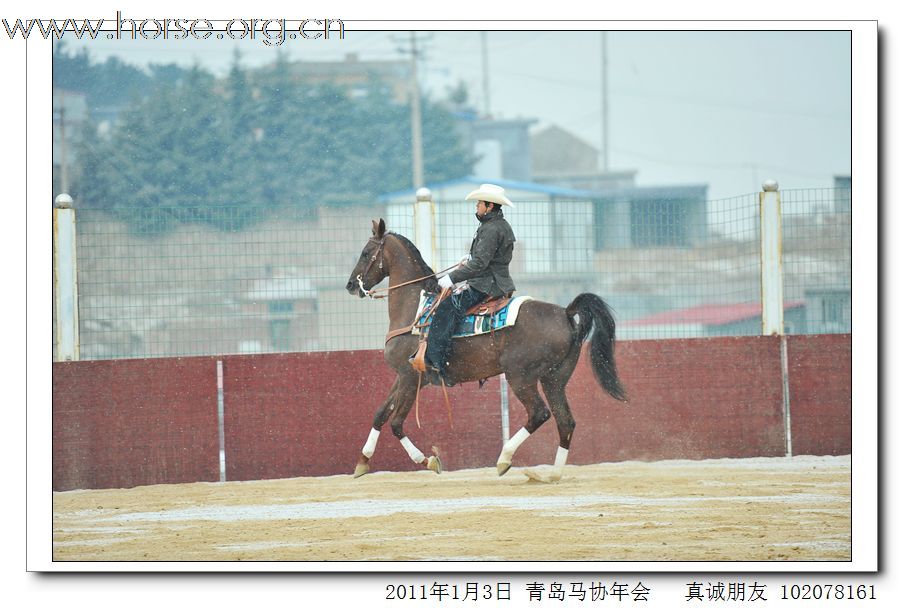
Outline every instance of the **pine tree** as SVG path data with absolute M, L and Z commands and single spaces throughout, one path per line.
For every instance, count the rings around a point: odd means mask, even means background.
M 230 222 L 223 226 L 232 229 L 239 229 L 247 225 L 264 214 L 255 184 L 258 177 L 254 171 L 256 136 L 258 132 L 259 115 L 254 98 L 253 89 L 241 64 L 241 55 L 236 51 L 230 71 L 224 85 L 224 99 L 217 105 L 221 116 L 221 130 L 224 137 L 224 146 L 222 164 L 224 171 L 222 182 L 224 189 L 236 199 L 233 205 L 235 210 Z
M 409 106 L 394 102 L 386 86 L 372 81 L 363 95 L 350 95 L 347 90 L 332 84 L 300 85 L 292 79 L 286 58 L 281 55 L 270 69 L 250 78 L 236 55 L 228 77 L 220 83 L 198 66 L 165 79 L 166 70 L 155 71 L 155 88 L 123 112 L 109 139 L 90 138 L 80 155 L 83 201 L 106 209 L 128 221 L 136 232 L 162 232 L 181 222 L 200 222 L 225 230 L 239 230 L 271 213 L 293 211 L 300 217 L 322 205 L 361 204 L 373 200 L 378 194 L 411 187 L 411 135 Z M 442 104 L 423 99 L 424 168 L 426 181 L 439 181 L 466 175 L 473 161 L 463 149 L 452 116 Z

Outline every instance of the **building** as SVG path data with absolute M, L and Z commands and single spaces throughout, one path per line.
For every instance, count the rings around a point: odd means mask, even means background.
M 807 289 L 805 292 L 807 329 L 812 333 L 850 333 L 852 325 L 851 287 L 841 288 L 820 287 Z
M 437 246 L 437 265 L 445 267 L 459 261 L 463 254 L 467 254 L 476 228 L 473 203 L 464 201 L 467 194 L 482 183 L 493 182 L 506 189 L 506 194 L 515 204 L 515 208 L 504 208 L 505 217 L 518 229 L 518 259 L 512 263 L 514 271 L 530 274 L 591 270 L 593 263 L 592 249 L 593 243 L 592 222 L 593 206 L 591 193 L 554 186 L 470 176 L 428 185 L 436 204 Z M 408 236 L 413 236 L 412 204 L 416 198 L 413 189 L 381 195 L 380 202 L 386 204 L 387 222 L 390 228 Z
M 703 243 L 708 235 L 706 215 L 706 186 L 630 187 L 602 191 L 582 190 L 556 185 L 469 176 L 428 186 L 437 205 L 437 250 L 435 260 L 440 267 L 451 265 L 468 251 L 474 230 L 473 207 L 464 203 L 465 196 L 481 183 L 492 182 L 504 187 L 517 208 L 504 210 L 507 217 L 517 229 L 519 243 L 512 265 L 513 273 L 532 275 L 539 281 L 546 274 L 552 279 L 570 279 L 586 290 L 599 290 L 598 284 L 584 283 L 581 276 L 592 273 L 597 252 L 616 249 L 669 247 L 690 248 Z M 412 206 L 415 200 L 414 190 L 410 189 L 383 195 L 378 200 L 387 205 L 387 220 L 391 228 L 408 235 L 413 235 Z
M 247 337 L 239 341 L 239 351 L 249 353 L 270 352 L 268 351 L 285 352 L 301 347 L 319 348 L 319 332 L 316 320 L 318 308 L 318 290 L 311 280 L 300 275 L 296 269 L 284 268 L 274 274 L 271 266 L 268 277 L 255 280 L 249 290 L 242 295 L 243 312 L 248 323 L 242 328 Z
M 703 243 L 709 236 L 707 217 L 707 185 L 700 184 L 648 187 L 625 187 L 597 192 L 594 198 L 594 246 L 595 250 L 635 247 L 691 247 Z
M 551 125 L 531 135 L 530 141 L 532 162 L 533 180 L 540 183 L 555 184 L 570 188 L 600 191 L 632 187 L 635 183 L 636 171 L 602 171 L 598 169 L 599 151 L 576 136 L 557 126 Z
M 640 187 L 635 184 L 636 171 L 603 171 L 598 169 L 599 151 L 572 133 L 553 125 L 532 134 L 531 143 L 534 182 L 585 191 L 594 192 L 594 250 L 614 248 L 670 246 L 694 246 L 708 238 L 706 200 L 708 186 L 700 184 L 665 186 Z
M 515 204 L 514 208 L 504 208 L 504 214 L 515 229 L 517 244 L 510 268 L 517 281 L 519 293 L 559 303 L 568 303 L 578 291 L 591 291 L 595 284 L 593 241 L 593 193 L 550 185 L 469 176 L 428 186 L 436 204 L 436 270 L 443 269 L 456 263 L 468 253 L 476 228 L 473 202 L 465 202 L 466 195 L 482 183 L 493 182 L 505 188 L 506 194 Z M 414 237 L 412 207 L 416 197 L 413 189 L 381 195 L 380 202 L 385 204 L 388 229 Z
M 348 53 L 342 62 L 330 61 L 321 62 L 295 61 L 287 64 L 287 75 L 289 79 L 302 84 L 315 85 L 327 83 L 344 88 L 353 96 L 363 95 L 372 82 L 378 81 L 390 87 L 393 100 L 400 104 L 406 104 L 410 98 L 411 70 L 411 62 L 404 60 L 370 60 L 362 61 L 356 53 Z M 266 74 L 266 70 L 258 70 L 256 78 L 260 79 Z
M 547 176 L 551 177 L 566 176 L 573 174 L 587 174 L 597 172 L 598 168 L 599 151 L 595 148 L 569 132 L 555 125 L 551 125 L 531 135 L 531 154 L 534 170 L 537 176 Z
M 761 305 L 757 303 L 735 303 L 733 304 L 701 304 L 688 308 L 660 312 L 643 318 L 632 320 L 622 323 L 619 329 L 621 339 L 705 337 L 759 335 L 762 329 L 762 318 Z M 785 303 L 784 312 L 786 333 L 807 333 L 807 316 L 804 301 L 790 301 Z
M 836 175 L 834 178 L 834 187 L 835 191 L 834 208 L 833 212 L 837 214 L 851 213 L 851 175 Z
M 458 120 L 459 132 L 466 150 L 470 151 L 478 158 L 472 170 L 473 175 L 484 177 L 495 182 L 503 180 L 530 182 L 533 176 L 529 127 L 537 122 L 533 119 L 514 119 L 508 120 L 479 117 L 474 111 L 460 111 L 455 113 Z

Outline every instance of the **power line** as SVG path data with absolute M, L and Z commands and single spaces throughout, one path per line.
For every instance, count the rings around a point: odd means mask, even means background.
M 672 94 L 665 92 L 635 91 L 614 89 L 610 92 L 619 97 L 629 97 L 676 102 L 713 108 L 743 110 L 771 114 L 776 114 L 835 120 L 849 119 L 849 115 L 827 112 L 814 112 L 810 110 L 801 109 L 770 107 L 759 104 L 747 104 L 739 102 L 722 100 L 709 100 Z M 567 87 L 586 92 L 589 84 L 587 81 L 561 78 L 545 75 L 531 74 L 508 70 L 497 70 L 493 73 L 497 79 L 506 77 L 521 78 L 542 83 Z M 447 60 L 448 64 L 455 66 L 463 66 L 464 62 L 452 60 Z M 591 114 L 597 114 L 596 110 Z
M 691 160 L 680 160 L 659 158 L 640 152 L 623 149 L 614 149 L 621 154 L 627 154 L 642 159 L 665 165 L 695 167 L 705 167 L 721 169 L 744 170 L 752 168 L 777 170 L 785 173 L 814 178 L 825 178 L 824 174 L 809 172 L 768 163 L 748 161 L 722 162 Z
M 417 61 L 425 51 L 418 49 L 418 43 L 428 41 L 433 36 L 419 37 L 415 31 L 411 31 L 408 41 L 410 45 L 408 49 L 400 47 L 399 52 L 410 55 L 410 86 L 411 108 L 412 156 L 412 176 L 413 186 L 416 190 L 424 185 L 423 161 L 422 126 L 420 100 L 420 90 L 417 75 Z

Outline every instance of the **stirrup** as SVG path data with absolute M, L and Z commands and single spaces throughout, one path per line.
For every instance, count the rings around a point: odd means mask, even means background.
M 426 341 L 421 341 L 416 352 L 408 360 L 412 367 L 419 372 L 424 372 L 427 368 L 425 360 L 425 356 L 427 345 Z

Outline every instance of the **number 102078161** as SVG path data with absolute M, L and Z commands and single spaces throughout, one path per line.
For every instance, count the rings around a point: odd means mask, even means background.
M 781 599 L 786 600 L 873 600 L 877 599 L 874 585 L 860 584 L 808 584 L 783 584 Z

